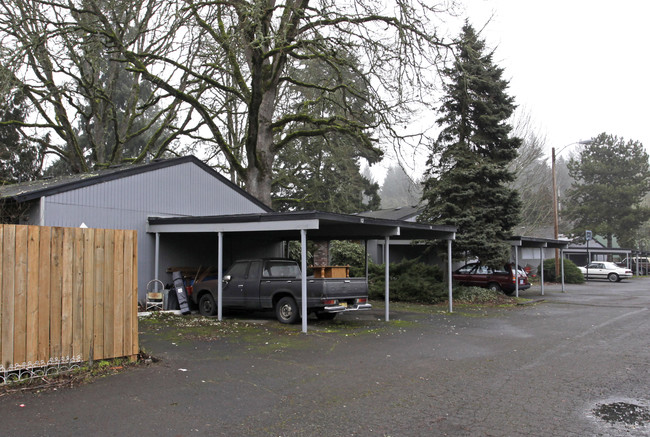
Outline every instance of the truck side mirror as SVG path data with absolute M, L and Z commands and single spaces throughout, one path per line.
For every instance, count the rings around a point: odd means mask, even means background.
M 231 275 L 225 275 L 223 278 L 223 282 L 227 284 L 228 283 L 230 282 L 232 278 L 231 279 Z

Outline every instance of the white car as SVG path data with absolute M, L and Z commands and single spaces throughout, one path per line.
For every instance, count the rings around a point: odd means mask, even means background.
M 600 261 L 595 261 L 583 267 L 578 267 L 586 279 L 607 279 L 611 282 L 617 282 L 624 278 L 630 278 L 633 276 L 633 272 L 629 269 L 621 267 L 612 262 Z

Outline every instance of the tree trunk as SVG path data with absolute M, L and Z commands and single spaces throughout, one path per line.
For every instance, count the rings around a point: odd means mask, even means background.
M 255 152 L 249 152 L 248 160 L 249 164 L 246 173 L 246 190 L 266 205 L 271 207 L 272 173 L 272 168 L 275 155 L 273 148 L 273 133 L 271 125 L 275 108 L 274 104 L 276 93 L 276 88 L 271 86 L 271 89 L 264 91 L 259 108 L 257 120 L 257 131 Z

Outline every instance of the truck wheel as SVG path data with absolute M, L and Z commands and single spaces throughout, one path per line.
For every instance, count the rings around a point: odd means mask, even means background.
M 611 282 L 618 282 L 620 280 L 618 275 L 615 273 L 610 273 L 608 276 L 608 280 Z
M 316 312 L 316 316 L 318 320 L 332 320 L 336 317 L 337 313 L 320 312 Z
M 298 306 L 293 298 L 288 296 L 285 296 L 279 300 L 276 304 L 275 309 L 276 317 L 281 323 L 288 324 L 293 324 L 298 320 L 299 316 Z
M 216 311 L 216 307 L 214 299 L 210 293 L 205 293 L 207 294 L 202 295 L 199 301 L 199 313 L 203 316 L 213 316 Z

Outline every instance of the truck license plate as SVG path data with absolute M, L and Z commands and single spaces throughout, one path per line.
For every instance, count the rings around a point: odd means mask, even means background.
M 340 302 L 340 305 L 347 308 L 347 302 Z
M 520 279 L 520 285 L 524 285 L 524 280 L 522 279 Z

